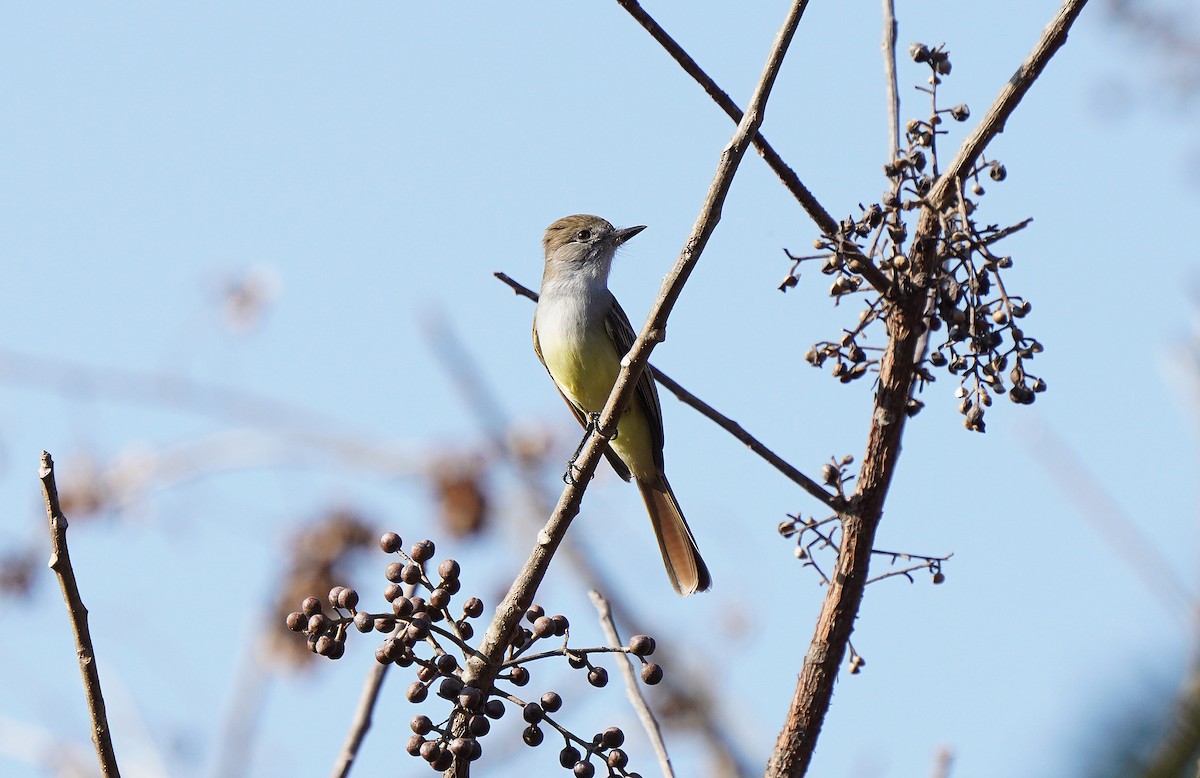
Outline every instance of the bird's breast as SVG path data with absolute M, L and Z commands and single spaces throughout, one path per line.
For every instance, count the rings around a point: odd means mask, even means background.
M 566 298 L 544 295 L 538 304 L 535 316 L 535 328 L 543 361 L 556 384 L 576 406 L 588 412 L 600 412 L 619 372 L 619 358 L 605 328 L 606 309 L 602 301 L 579 296 Z

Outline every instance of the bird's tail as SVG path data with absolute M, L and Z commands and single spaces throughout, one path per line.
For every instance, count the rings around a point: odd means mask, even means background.
M 684 596 L 709 589 L 711 585 L 711 578 L 707 567 L 700 554 L 698 547 L 670 486 L 665 477 L 660 474 L 657 483 L 639 480 L 637 484 L 644 500 L 658 541 L 667 573 L 676 592 Z

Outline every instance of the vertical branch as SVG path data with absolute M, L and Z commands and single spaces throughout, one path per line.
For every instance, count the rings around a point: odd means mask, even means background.
M 48 517 L 51 542 L 49 565 L 58 578 L 72 627 L 88 706 L 92 722 L 92 738 L 103 776 L 118 778 L 120 774 L 112 743 L 88 621 L 88 612 L 82 601 L 69 556 L 66 535 L 68 522 L 61 509 L 54 474 L 54 464 L 49 452 L 42 451 L 39 473 Z
M 895 14 L 895 0 L 883 0 L 883 35 L 882 48 L 887 95 L 889 143 L 889 159 L 894 158 L 900 150 L 899 115 L 899 98 L 896 62 L 896 52 L 898 25 Z
M 264 711 L 269 689 L 274 676 L 264 664 L 266 637 L 264 627 L 262 632 L 254 639 L 246 641 L 240 668 L 235 675 L 232 685 L 234 693 L 230 706 L 221 723 L 216 756 L 213 760 L 210 775 L 214 778 L 241 778 L 248 773 L 254 743 Z
M 620 653 L 617 658 L 618 665 L 626 686 L 627 694 L 657 755 L 664 778 L 674 778 L 675 774 L 663 740 L 661 730 L 641 691 L 634 673 L 629 656 Z M 597 610 L 601 626 L 611 647 L 619 649 L 623 645 L 615 626 L 609 604 L 599 591 L 593 589 L 588 593 Z
M 331 778 L 346 778 L 349 774 L 361 745 L 373 721 L 373 711 L 390 665 L 372 661 L 372 666 L 367 674 L 356 711 L 345 741 L 331 772 Z
M 938 261 L 937 240 L 940 213 L 989 141 L 1003 129 L 1004 123 L 1063 42 L 1087 0 L 1066 0 L 1017 72 L 1004 87 L 976 130 L 965 140 L 953 162 L 935 183 L 911 241 L 910 264 L 919 271 L 906 277 L 891 300 L 887 324 L 888 341 L 882 360 L 866 450 L 857 485 L 846 509 L 839 514 L 844 534 L 834 570 L 808 652 L 805 656 L 789 712 L 766 771 L 767 778 L 803 776 L 808 770 L 823 722 L 830 705 L 839 666 L 844 658 L 867 580 L 873 543 L 899 454 L 908 401 L 915 378 L 917 344 L 926 327 L 925 303 Z
M 869 563 L 880 516 L 899 452 L 906 415 L 905 410 L 914 374 L 914 356 L 921 310 L 913 301 L 924 299 L 910 294 L 904 301 L 907 311 L 898 311 L 888 319 L 889 343 L 880 364 L 879 384 L 867 447 L 857 485 L 847 510 L 841 514 L 843 538 L 811 644 L 802 665 L 789 713 L 768 766 L 767 777 L 805 775 L 832 697 L 833 689 L 857 616 L 869 570 Z

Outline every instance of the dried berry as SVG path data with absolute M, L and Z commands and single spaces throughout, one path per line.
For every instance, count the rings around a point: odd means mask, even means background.
M 410 555 L 413 560 L 419 564 L 429 561 L 435 555 L 435 545 L 431 540 L 425 539 L 419 541 L 412 546 L 410 550 Z
M 580 760 L 581 755 L 578 749 L 573 746 L 568 744 L 563 747 L 559 753 L 559 762 L 562 767 L 566 768 L 570 768 Z
M 526 723 L 535 724 L 541 721 L 545 715 L 545 711 L 537 702 L 530 702 L 525 705 L 522 711 L 522 715 Z
M 624 744 L 625 738 L 623 731 L 617 727 L 608 727 L 601 735 L 600 744 L 607 749 L 617 748 Z
M 643 657 L 652 655 L 656 647 L 656 643 L 654 639 L 647 635 L 635 635 L 630 639 L 629 646 L 630 652 L 636 656 Z
M 523 740 L 528 746 L 535 747 L 542 743 L 544 739 L 544 733 L 535 725 L 530 725 L 523 730 L 522 735 Z
M 402 547 L 402 540 L 400 536 L 393 532 L 385 532 L 380 539 L 380 547 L 384 553 L 395 553 Z

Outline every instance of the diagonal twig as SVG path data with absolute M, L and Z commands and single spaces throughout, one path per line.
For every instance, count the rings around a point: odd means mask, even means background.
M 955 157 L 935 183 L 926 200 L 932 207 L 924 208 L 917 227 L 916 236 L 930 235 L 936 227 L 939 210 L 955 193 L 959 182 L 965 179 L 990 141 L 1004 130 L 1007 120 L 1057 51 L 1066 42 L 1070 28 L 1086 4 L 1088 0 L 1066 0 L 1056 15 L 1046 27 L 1034 48 L 999 93 L 993 103 L 971 134 L 964 140 Z
M 816 481 L 799 470 L 767 447 L 735 421 L 726 416 L 690 392 L 655 366 L 650 364 L 650 369 L 657 382 L 676 396 L 680 401 L 696 410 L 725 430 L 811 495 L 835 512 L 839 508 L 837 496 L 826 490 Z M 522 296 L 537 302 L 538 294 L 502 272 L 495 272 L 494 276 L 512 288 L 517 295 Z
M 42 484 L 51 538 L 51 552 L 49 566 L 57 576 L 71 622 L 92 726 L 92 738 L 103 776 L 118 778 L 120 774 L 113 746 L 88 621 L 88 612 L 82 601 L 70 558 L 66 535 L 68 522 L 60 507 L 52 457 L 48 452 L 42 451 L 39 475 Z
M 641 6 L 636 0 L 617 0 L 618 4 L 628 12 L 704 90 L 734 122 L 742 122 L 743 113 L 733 100 L 657 22 Z M 836 236 L 839 230 L 838 223 L 807 188 L 795 172 L 773 148 L 762 134 L 756 131 L 752 138 L 754 147 L 824 234 Z M 854 269 L 862 274 L 873 287 L 882 294 L 888 295 L 891 285 L 891 280 L 851 243 L 842 247 L 847 257 L 856 260 Z
M 373 712 L 390 664 L 383 664 L 373 661 L 365 679 L 359 702 L 345 741 L 340 751 L 330 774 L 332 778 L 346 778 L 350 772 L 360 747 L 373 721 Z
M 625 682 L 628 697 L 637 714 L 656 753 L 664 778 L 674 778 L 675 774 L 669 758 L 659 725 L 645 699 L 633 670 L 630 657 L 626 655 L 618 658 L 619 668 Z M 601 626 L 611 647 L 620 649 L 623 645 L 615 626 L 609 604 L 598 591 L 592 590 L 588 593 L 597 611 Z
M 787 49 L 807 5 L 807 0 L 794 0 L 773 45 L 748 109 L 722 154 L 699 215 L 674 267 L 664 280 L 663 286 L 641 331 L 628 354 L 622 360 L 622 367 L 593 433 L 589 431 L 576 461 L 579 477 L 565 487 L 552 515 L 539 533 L 530 556 L 497 609 L 492 622 L 483 636 L 478 653 L 468 660 L 463 677 L 464 682 L 485 689 L 490 687 L 506 646 L 547 571 L 552 557 L 580 506 L 586 485 L 593 474 L 622 411 L 632 398 L 637 381 L 656 343 L 663 339 L 668 316 L 720 218 L 722 207 L 737 169 L 762 121 L 767 102 Z M 456 760 L 449 774 L 460 778 L 470 773 L 466 760 Z M 456 732 L 464 723 L 459 721 L 455 727 Z
M 1171 566 L 1131 516 L 1127 514 L 1097 477 L 1088 471 L 1078 454 L 1035 416 L 1025 434 L 1020 436 L 1028 451 L 1039 460 L 1052 481 L 1076 506 L 1080 515 L 1140 580 L 1171 616 L 1178 618 L 1190 615 L 1194 609 L 1195 598 L 1188 588 L 1171 570 Z

